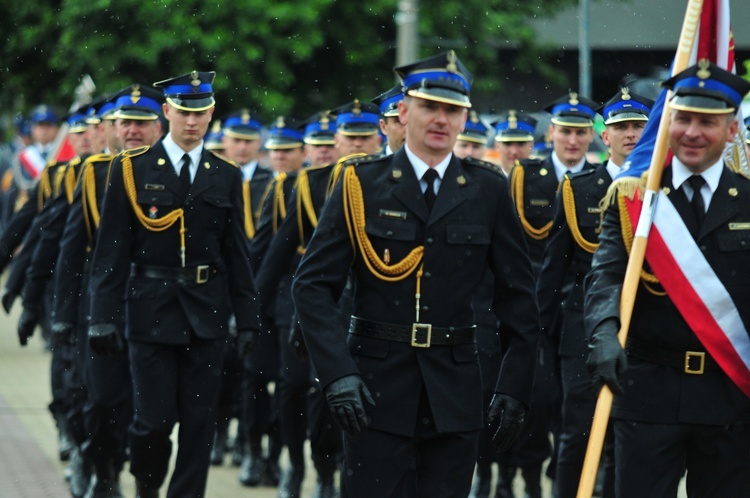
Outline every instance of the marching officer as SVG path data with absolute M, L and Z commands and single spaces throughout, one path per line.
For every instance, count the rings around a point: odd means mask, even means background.
M 389 155 L 400 149 L 404 142 L 405 136 L 405 129 L 403 124 L 399 121 L 398 114 L 398 102 L 402 101 L 404 97 L 401 85 L 397 85 L 374 98 L 372 102 L 378 106 L 380 111 L 380 115 L 379 124 L 381 132 L 386 138 L 387 141 L 384 153 Z
M 207 136 L 216 140 L 222 155 L 235 163 L 242 170 L 243 182 L 243 197 L 245 205 L 245 230 L 248 240 L 252 240 L 259 220 L 262 201 L 267 193 L 272 177 L 271 172 L 259 166 L 258 159 L 261 142 L 261 123 L 246 109 L 241 109 L 228 115 L 221 126 Z M 244 443 L 241 411 L 243 404 L 242 384 L 244 375 L 243 358 L 239 355 L 234 341 L 230 340 L 226 350 L 217 424 L 217 430 L 213 447 L 211 460 L 213 465 L 222 465 L 224 458 L 224 453 L 228 446 L 228 433 L 230 418 L 237 417 L 239 422 L 232 452 L 232 464 L 240 467 L 243 457 Z
M 290 441 L 294 445 L 290 451 L 290 467 L 284 474 L 280 493 L 296 489 L 304 477 L 303 461 L 298 456 L 304 443 L 296 437 L 300 429 L 292 423 L 284 427 L 281 413 L 284 388 L 283 370 L 281 366 L 281 348 L 285 347 L 291 325 L 293 306 L 291 299 L 291 282 L 290 277 L 273 282 L 271 288 L 261 291 L 264 328 L 259 338 L 258 346 L 245 361 L 246 373 L 244 394 L 246 402 L 244 423 L 247 428 L 249 446 L 240 470 L 239 480 L 245 486 L 256 486 L 263 480 L 272 485 L 279 485 L 280 479 L 278 460 L 282 446 Z M 294 118 L 278 116 L 264 145 L 269 152 L 272 168 L 276 175 L 262 203 L 261 214 L 251 245 L 251 261 L 254 271 L 258 273 L 270 243 L 287 215 L 287 207 L 297 175 L 303 167 L 305 158 L 303 124 Z M 268 455 L 263 459 L 261 442 L 264 434 L 268 434 Z M 275 383 L 273 398 L 269 395 L 268 388 L 271 382 Z M 297 264 L 285 259 L 282 264 L 290 265 L 290 272 Z
M 750 218 L 750 181 L 727 166 L 723 158 L 726 144 L 732 141 L 738 127 L 735 116 L 743 98 L 750 90 L 750 82 L 703 60 L 662 83 L 675 93 L 663 108 L 670 113 L 668 143 L 675 156 L 663 171 L 646 258 L 637 291 L 625 351 L 616 337 L 620 324 L 620 295 L 640 201 L 623 188 L 605 213 L 602 231 L 586 282 L 584 320 L 590 339 L 589 367 L 596 392 L 605 383 L 615 395 L 611 414 L 615 438 L 616 496 L 646 496 L 675 497 L 682 474 L 687 469 L 687 496 L 744 496 L 750 488 L 750 374 L 748 368 L 750 310 L 746 283 L 750 277 L 747 222 Z M 655 242 L 654 231 L 658 230 L 660 243 Z
M 101 356 L 90 351 L 87 339 L 89 302 L 82 298 L 88 291 L 91 259 L 95 245 L 104 195 L 107 186 L 113 153 L 104 153 L 92 156 L 85 161 L 60 241 L 60 250 L 54 272 L 53 336 L 57 343 L 75 345 L 85 388 L 85 405 L 82 413 L 84 436 L 81 447 L 88 465 L 93 466 L 94 473 L 86 498 L 120 497 L 119 475 L 127 459 L 127 430 L 133 418 L 132 387 L 127 346 L 110 356 Z M 131 146 L 154 144 L 161 136 L 161 93 L 139 84 L 134 84 L 111 97 L 112 111 L 106 103 L 99 110 L 104 129 L 113 128 L 119 131 L 120 141 Z M 120 149 L 109 139 L 111 151 Z
M 244 230 L 244 205 L 242 195 L 242 175 L 238 168 L 204 149 L 203 140 L 215 107 L 212 84 L 216 73 L 195 71 L 153 84 L 164 91 L 163 114 L 170 123 L 170 133 L 153 146 L 124 151 L 113 160 L 109 186 L 104 198 L 91 275 L 91 314 L 88 343 L 95 353 L 110 354 L 119 350 L 124 336 L 127 342 L 134 387 L 134 420 L 130 427 L 130 471 L 135 477 L 139 498 L 154 498 L 167 475 L 172 446 L 170 435 L 176 422 L 180 424 L 176 464 L 167 490 L 167 497 L 204 496 L 214 430 L 224 349 L 231 314 L 236 317 L 240 350 L 251 349 L 260 328 L 252 268 L 248 265 L 249 246 Z M 125 314 L 124 330 L 119 320 Z
M 496 134 L 494 140 L 494 147 L 498 154 L 500 167 L 507 176 L 518 160 L 530 158 L 534 145 L 534 138 L 537 122 L 531 115 L 514 110 L 510 110 L 497 121 L 493 123 Z
M 296 307 L 307 346 L 333 417 L 345 432 L 341 495 L 360 498 L 398 496 L 467 497 L 474 466 L 478 435 L 484 423 L 480 374 L 476 356 L 471 295 L 487 269 L 494 273 L 497 313 L 503 316 L 508 347 L 490 411 L 490 421 L 499 425 L 494 438 L 498 450 L 507 447 L 520 430 L 533 383 L 538 327 L 532 273 L 521 231 L 503 176 L 492 166 L 472 159 L 458 160 L 451 152 L 466 119 L 472 75 L 451 51 L 395 69 L 403 82 L 405 98 L 399 105 L 399 118 L 406 127 L 406 144 L 393 155 L 350 162 L 329 199 L 298 270 L 293 289 Z M 354 313 L 346 341 L 338 326 L 339 300 L 350 274 L 354 282 Z
M 537 277 L 542 265 L 544 251 L 552 224 L 556 193 L 565 173 L 573 173 L 594 168 L 586 159 L 585 155 L 594 137 L 593 126 L 599 104 L 571 92 L 550 104 L 544 109 L 552 116 L 548 132 L 553 143 L 553 152 L 544 159 L 528 159 L 518 161 L 509 176 L 511 192 L 525 235 L 534 272 Z M 504 475 L 509 478 L 503 480 L 509 485 L 516 467 L 520 468 L 526 487 L 526 492 L 532 498 L 541 497 L 541 470 L 544 460 L 554 455 L 549 443 L 549 432 L 555 432 L 559 422 L 560 400 L 560 381 L 556 358 L 557 350 L 551 338 L 551 331 L 544 330 L 540 341 L 537 376 L 532 404 L 526 426 L 515 447 L 500 457 Z M 547 473 L 554 477 L 554 458 Z
M 335 146 L 335 121 L 336 117 L 329 111 L 322 111 L 312 116 L 306 121 L 304 133 L 305 152 L 309 166 L 317 166 L 335 163 L 339 157 L 339 153 Z
M 561 373 L 563 399 L 554 494 L 556 498 L 575 498 L 578 487 L 595 406 L 595 397 L 585 364 L 587 352 L 583 318 L 583 280 L 590 268 L 592 255 L 597 246 L 601 220 L 600 202 L 628 156 L 639 139 L 648 120 L 653 101 L 630 92 L 624 88 L 597 110 L 604 116 L 605 129 L 602 133 L 603 141 L 610 147 L 611 156 L 608 162 L 592 169 L 565 176 L 555 202 L 555 213 L 537 286 L 537 292 L 542 328 L 554 334 L 552 343 L 556 344 Z M 614 497 L 613 463 L 609 457 L 605 462 L 604 497 Z
M 460 159 L 467 157 L 471 157 L 480 160 L 484 158 L 486 150 L 488 127 L 484 124 L 475 111 L 470 110 L 464 128 L 457 138 L 453 153 Z

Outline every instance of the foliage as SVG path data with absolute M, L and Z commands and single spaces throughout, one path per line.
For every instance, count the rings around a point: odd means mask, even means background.
M 97 92 L 113 92 L 135 81 L 146 84 L 195 70 L 216 70 L 217 115 L 248 105 L 268 120 L 281 113 L 303 117 L 323 108 L 338 106 L 353 98 L 369 99 L 396 83 L 394 73 L 397 0 L 372 0 L 367 4 L 341 0 L 237 0 L 230 2 L 187 0 L 28 0 L 21 2 L 0 1 L 4 13 L 0 25 L 4 37 L 0 85 L 0 103 L 5 113 L 27 109 L 40 101 L 52 102 L 62 109 L 68 107 L 81 75 L 89 74 L 97 84 Z M 533 71 L 550 76 L 549 68 L 538 64 L 539 51 L 527 22 L 535 16 L 547 16 L 577 0 L 421 0 L 419 8 L 422 57 L 453 47 L 476 76 L 475 87 L 481 91 L 500 91 L 505 75 L 514 70 Z M 522 49 L 514 60 L 499 60 L 498 49 L 514 47 Z

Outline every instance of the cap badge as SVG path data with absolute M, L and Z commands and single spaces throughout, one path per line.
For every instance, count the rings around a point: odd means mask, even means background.
M 284 128 L 285 126 L 284 116 L 279 116 L 276 121 L 276 128 Z
M 135 104 L 140 100 L 141 93 L 138 84 L 134 85 L 133 86 L 130 98 L 132 103 Z
M 510 130 L 511 129 L 517 129 L 518 127 L 518 121 L 515 110 L 510 110 L 508 120 Z
M 212 132 L 215 133 L 219 133 L 221 130 L 221 122 L 217 120 L 216 122 L 215 120 L 212 126 Z
M 320 120 L 321 130 L 328 130 L 330 125 L 330 119 L 326 113 Z
M 241 115 L 241 123 L 245 125 L 249 124 L 250 119 L 250 115 L 248 111 L 246 110 L 244 110 Z
M 353 108 L 352 112 L 356 117 L 356 115 L 360 115 L 362 113 L 359 100 L 357 99 L 355 99 L 353 103 Z
M 457 60 L 454 50 L 450 50 L 447 55 L 447 62 L 446 69 L 450 72 L 457 73 L 458 71 L 457 62 L 456 64 Z
M 199 78 L 199 75 L 197 71 L 192 71 L 190 76 L 191 78 L 191 84 L 193 88 L 193 90 L 192 88 L 193 93 L 197 93 L 198 89 L 201 84 L 201 82 Z
M 476 112 L 476 111 L 471 110 L 473 111 L 470 111 L 470 121 L 475 124 L 479 123 L 479 119 Z
M 709 70 L 710 62 L 706 59 L 701 59 L 698 63 L 699 69 L 696 74 L 700 79 L 705 80 L 709 78 L 711 74 Z
M 575 106 L 579 104 L 578 95 L 576 92 L 570 92 L 569 97 L 569 104 L 573 106 Z
M 630 96 L 628 87 L 623 87 L 621 90 L 621 95 L 622 93 L 621 100 L 625 101 L 630 100 L 631 100 L 632 97 Z

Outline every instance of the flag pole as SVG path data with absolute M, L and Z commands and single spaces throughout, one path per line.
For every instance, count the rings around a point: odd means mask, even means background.
M 653 153 L 648 173 L 642 208 L 625 274 L 620 301 L 620 319 L 621 327 L 618 334 L 620 344 L 624 349 L 628 333 L 648 240 L 648 234 L 651 226 L 654 206 L 661 180 L 668 146 L 669 114 L 667 106 L 671 96 L 671 90 L 667 95 L 661 116 Z M 577 494 L 577 498 L 588 498 L 592 497 L 613 400 L 613 392 L 605 385 L 600 392 L 597 402 Z M 676 74 L 687 68 L 692 51 L 701 14 L 703 0 L 689 0 L 684 19 L 676 53 L 672 74 Z

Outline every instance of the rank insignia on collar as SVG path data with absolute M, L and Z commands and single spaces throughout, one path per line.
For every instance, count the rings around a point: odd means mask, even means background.
M 540 175 L 542 176 L 546 176 L 548 174 L 548 170 L 545 168 L 541 168 L 540 171 Z
M 392 175 L 392 176 L 394 179 L 398 179 L 402 177 L 402 171 L 400 170 L 393 170 Z
M 671 189 L 668 187 L 664 187 L 662 190 L 665 195 L 669 195 L 671 193 Z
M 466 183 L 466 178 L 462 175 L 457 177 L 457 183 L 460 185 L 465 185 Z
M 158 212 L 158 208 L 155 206 L 151 206 L 149 210 L 149 217 L 152 219 L 156 219 Z
M 206 169 L 210 169 L 210 164 L 209 162 L 205 162 L 204 164 L 204 168 Z
M 733 188 L 729 188 L 728 193 L 731 197 L 737 197 L 738 195 L 738 191 L 736 188 L 732 187 Z
M 604 182 L 605 181 L 601 178 L 599 178 L 597 182 L 598 185 L 602 185 Z
M 166 160 L 164 158 L 160 158 L 157 160 L 157 164 L 160 165 L 160 166 L 165 164 Z

